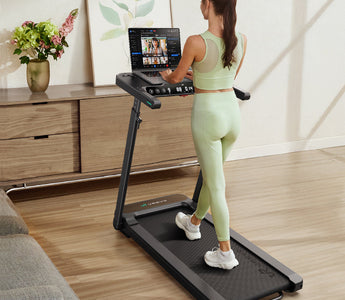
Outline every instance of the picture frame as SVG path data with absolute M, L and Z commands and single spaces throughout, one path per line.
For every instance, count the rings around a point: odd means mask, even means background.
M 128 28 L 133 27 L 171 27 L 172 23 L 171 16 L 171 0 L 87 0 L 88 19 L 92 61 L 93 77 L 94 86 L 115 85 L 116 74 L 131 71 L 128 35 Z

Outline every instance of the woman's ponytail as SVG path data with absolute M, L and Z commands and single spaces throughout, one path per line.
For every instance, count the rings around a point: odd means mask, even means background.
M 223 18 L 224 29 L 223 33 L 223 37 L 225 48 L 222 58 L 223 62 L 223 66 L 230 68 L 233 62 L 235 62 L 235 58 L 233 54 L 235 49 L 237 45 L 238 40 L 236 36 L 235 29 L 237 19 L 236 8 L 236 0 L 228 0 L 226 5 L 224 9 Z
M 222 56 L 223 66 L 230 68 L 233 62 L 235 62 L 235 58 L 233 54 L 235 49 L 237 45 L 238 40 L 236 36 L 235 30 L 237 19 L 236 8 L 237 0 L 210 0 L 213 4 L 215 11 L 216 15 L 223 15 L 223 23 L 224 27 L 223 34 L 223 38 L 225 47 L 224 52 Z

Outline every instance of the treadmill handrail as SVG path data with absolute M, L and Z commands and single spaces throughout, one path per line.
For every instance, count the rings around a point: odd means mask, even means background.
M 132 77 L 133 82 L 141 80 L 131 73 L 121 73 L 116 76 L 116 84 L 121 88 L 133 96 L 152 109 L 159 109 L 161 106 L 161 101 L 146 91 L 144 87 L 140 87 L 136 86 L 136 87 L 126 82 L 125 78 Z M 235 93 L 237 98 L 243 101 L 250 99 L 250 93 L 242 90 L 236 87 L 233 87 Z
M 248 100 L 249 100 L 251 96 L 249 92 L 247 92 L 235 87 L 233 87 L 235 93 L 237 98 L 243 101 Z
M 161 101 L 158 99 L 154 97 L 143 89 L 141 90 L 137 89 L 134 87 L 125 83 L 123 80 L 123 77 L 132 77 L 136 76 L 131 74 L 133 73 L 122 73 L 117 75 L 116 78 L 116 85 L 117 85 L 130 94 L 152 109 L 159 109 L 161 106 Z

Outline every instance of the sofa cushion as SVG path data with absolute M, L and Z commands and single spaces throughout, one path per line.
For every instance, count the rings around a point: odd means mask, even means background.
M 29 287 L 13 289 L 8 290 L 0 291 L 0 299 L 13 300 L 19 300 L 17 299 L 26 300 L 64 300 L 63 294 L 61 292 L 56 286 L 31 286 L 33 287 Z
M 12 235 L 0 236 L 0 290 L 3 291 L 22 288 L 40 286 L 55 286 L 60 290 L 63 296 L 63 299 L 79 299 L 40 246 L 31 236 L 24 234 L 19 234 L 17 235 Z
M 10 199 L 4 191 L 4 190 L 0 189 L 0 235 L 15 234 L 28 234 L 28 228 L 24 221 L 18 212 Z

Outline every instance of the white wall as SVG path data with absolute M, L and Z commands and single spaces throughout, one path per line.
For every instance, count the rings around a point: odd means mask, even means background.
M 239 0 L 238 5 L 238 29 L 248 36 L 248 50 L 246 60 L 237 82 L 238 85 L 247 89 L 252 93 L 252 101 L 241 104 L 243 119 L 243 129 L 232 158 L 245 157 L 335 146 L 345 145 L 345 22 L 343 15 L 345 11 L 345 0 L 292 0 L 288 1 L 266 0 Z
M 345 20 L 344 16 L 345 0 L 238 0 L 238 30 L 246 34 L 248 38 L 248 47 L 246 59 L 236 84 L 252 93 L 252 99 L 247 102 L 241 102 L 242 120 L 242 131 L 230 159 L 241 158 L 303 150 L 345 145 Z M 22 0 L 0 0 L 0 88 L 25 87 L 25 67 L 19 64 L 18 57 L 11 54 L 6 41 L 14 27 L 29 19 L 39 21 L 51 18 L 54 23 L 61 24 L 69 11 L 76 7 L 81 10 L 74 30 L 68 38 L 70 46 L 60 61 L 51 61 L 51 84 L 83 83 L 92 81 L 91 59 L 87 23 L 87 17 L 84 0 L 62 0 L 57 2 L 45 0 L 28 1 Z M 183 42 L 188 35 L 201 32 L 207 28 L 207 23 L 203 21 L 199 9 L 200 0 L 172 0 L 175 27 L 180 27 Z

